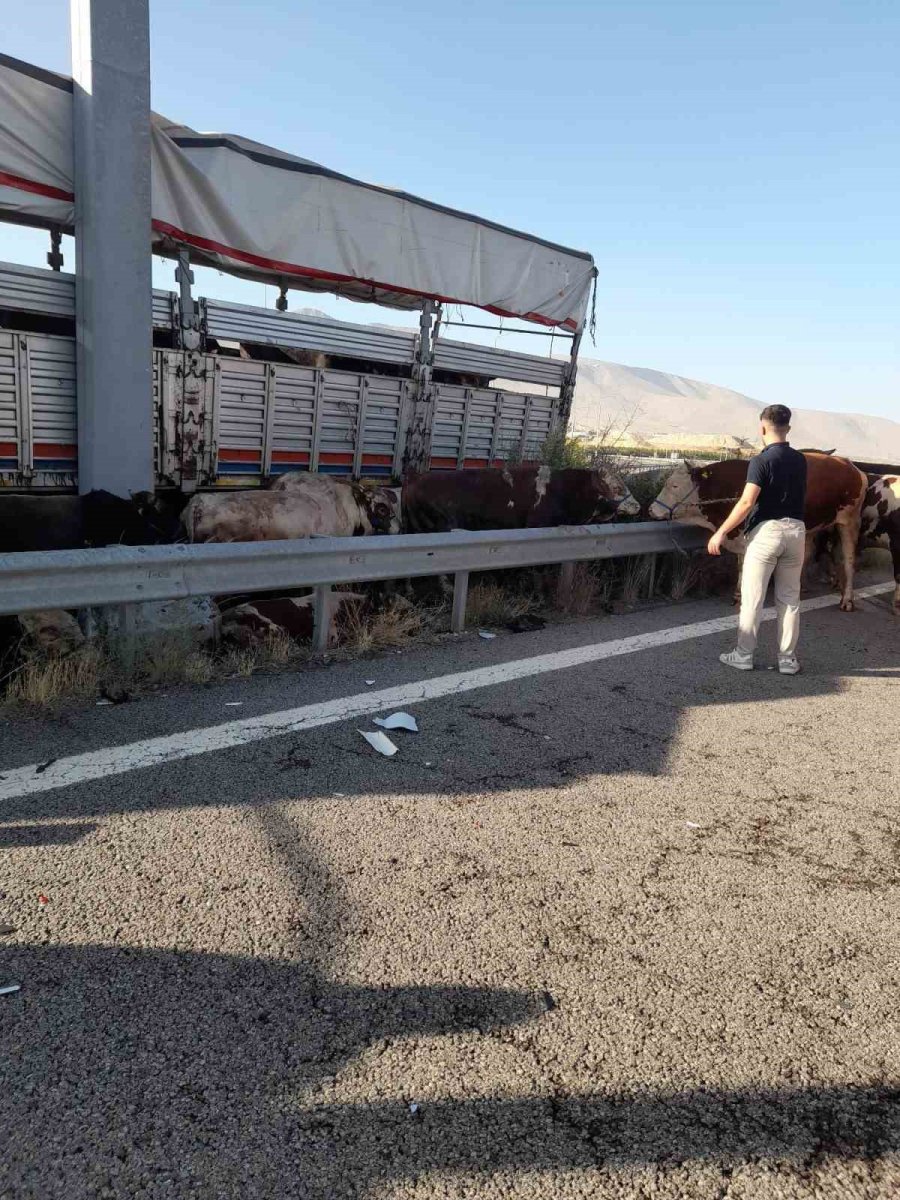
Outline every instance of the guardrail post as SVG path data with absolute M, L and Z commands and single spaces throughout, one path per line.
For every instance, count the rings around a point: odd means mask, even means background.
M 575 561 L 561 563 L 557 587 L 557 602 L 560 607 L 567 608 L 571 602 L 574 585 Z
M 314 605 L 313 648 L 316 653 L 324 653 L 329 649 L 330 640 L 332 609 L 332 589 L 330 585 L 322 585 L 314 588 Z
M 459 571 L 454 574 L 454 586 L 451 619 L 451 631 L 457 633 L 462 632 L 465 627 L 465 623 L 469 578 L 469 571 Z
M 652 599 L 655 592 L 658 555 L 652 554 L 648 556 L 650 560 L 647 597 L 648 599 Z

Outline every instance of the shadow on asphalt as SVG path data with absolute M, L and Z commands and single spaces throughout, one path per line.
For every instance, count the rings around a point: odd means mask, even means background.
M 156 1194 L 335 1199 L 440 1172 L 491 1173 L 707 1162 L 727 1174 L 739 1163 L 777 1160 L 801 1171 L 833 1158 L 880 1159 L 900 1152 L 900 1090 L 875 1084 L 724 1091 L 636 1092 L 427 1100 L 401 1093 L 359 1103 L 327 1103 L 329 1083 L 348 1065 L 406 1039 L 469 1036 L 493 1039 L 512 1027 L 552 1020 L 556 1000 L 546 993 L 459 986 L 358 987 L 331 979 L 341 953 L 342 888 L 307 851 L 273 797 L 333 795 L 335 763 L 351 752 L 365 759 L 362 777 L 366 792 L 444 791 L 447 795 L 569 785 L 573 777 L 603 773 L 659 773 L 686 708 L 836 694 L 851 675 L 895 674 L 882 660 L 862 669 L 784 679 L 776 675 L 730 676 L 714 665 L 698 669 L 686 696 L 683 673 L 640 669 L 624 658 L 596 675 L 596 704 L 579 711 L 560 748 L 549 749 L 541 734 L 570 683 L 562 677 L 545 677 L 526 695 L 491 692 L 458 700 L 435 738 L 467 722 L 464 757 L 444 776 L 421 765 L 432 752 L 427 727 L 403 761 L 376 759 L 360 743 L 354 727 L 332 727 L 228 752 L 209 803 L 244 805 L 262 828 L 298 902 L 294 961 L 115 946 L 4 945 L 0 982 L 21 982 L 22 992 L 3 997 L 0 1031 L 0 1193 L 48 1198 Z M 63 789 L 4 803 L 3 820 L 30 822 L 0 826 L 0 846 L 70 845 L 95 829 L 86 819 L 124 811 L 198 805 L 197 789 L 168 781 L 169 767 L 146 772 L 141 786 Z M 38 818 L 81 818 L 77 824 L 41 825 Z M 481 749 L 476 731 L 487 723 L 495 732 Z M 166 1175 L 177 1181 L 174 1192 L 152 1190 Z M 437 1090 L 453 1096 L 454 1079 L 440 1079 Z M 785 707 L 785 736 L 790 736 L 791 709 Z
M 329 1105 L 316 1100 L 317 1087 L 362 1053 L 397 1039 L 477 1031 L 485 1037 L 513 1024 L 546 1020 L 547 997 L 512 991 L 458 987 L 352 987 L 331 982 L 304 965 L 215 955 L 104 947 L 19 946 L 4 953 L 4 977 L 23 980 L 23 992 L 3 1000 L 4 1085 L 0 1091 L 0 1125 L 8 1138 L 0 1173 L 4 1194 L 78 1197 L 108 1193 L 92 1190 L 100 1176 L 111 1176 L 114 1196 L 137 1195 L 144 1184 L 170 1174 L 179 1181 L 174 1195 L 305 1197 L 316 1200 L 364 1194 L 389 1180 L 412 1180 L 433 1171 L 495 1172 L 711 1162 L 725 1171 L 747 1161 L 778 1160 L 797 1168 L 840 1156 L 874 1161 L 900 1150 L 900 1090 L 885 1087 L 815 1086 L 770 1090 L 698 1091 L 424 1101 L 402 1094 L 367 1103 Z

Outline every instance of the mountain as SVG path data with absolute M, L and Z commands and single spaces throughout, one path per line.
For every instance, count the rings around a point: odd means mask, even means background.
M 572 419 L 575 430 L 624 430 L 636 440 L 659 439 L 660 443 L 698 438 L 702 441 L 731 438 L 756 440 L 759 414 L 765 403 L 732 390 L 659 371 L 580 358 Z M 856 458 L 900 463 L 900 423 L 886 418 L 850 413 L 837 413 L 795 407 L 791 439 L 795 446 L 828 448 Z

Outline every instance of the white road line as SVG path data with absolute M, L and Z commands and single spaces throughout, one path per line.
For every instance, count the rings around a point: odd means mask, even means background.
M 0 800 L 44 792 L 203 754 L 357 718 L 374 713 L 590 663 L 734 629 L 737 615 L 723 617 L 480 668 L 282 711 L 112 747 L 9 770 L 0 774 Z M 808 611 L 834 606 L 839 597 L 830 594 L 802 602 L 801 609 Z M 893 590 L 893 582 L 863 588 L 855 594 L 863 599 Z M 775 619 L 775 609 L 764 609 L 764 621 Z

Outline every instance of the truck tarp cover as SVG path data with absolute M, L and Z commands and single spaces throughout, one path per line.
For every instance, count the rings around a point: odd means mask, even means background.
M 576 330 L 583 324 L 593 273 L 591 255 L 571 250 L 388 188 L 362 183 L 305 160 L 234 135 L 200 134 L 154 114 L 152 121 L 152 208 L 154 249 L 162 252 L 176 244 L 189 245 L 192 259 L 242 276 L 314 291 L 324 291 L 399 308 L 418 308 L 424 297 L 479 307 L 495 314 Z M 73 228 L 72 80 L 0 55 L 0 218 Z

